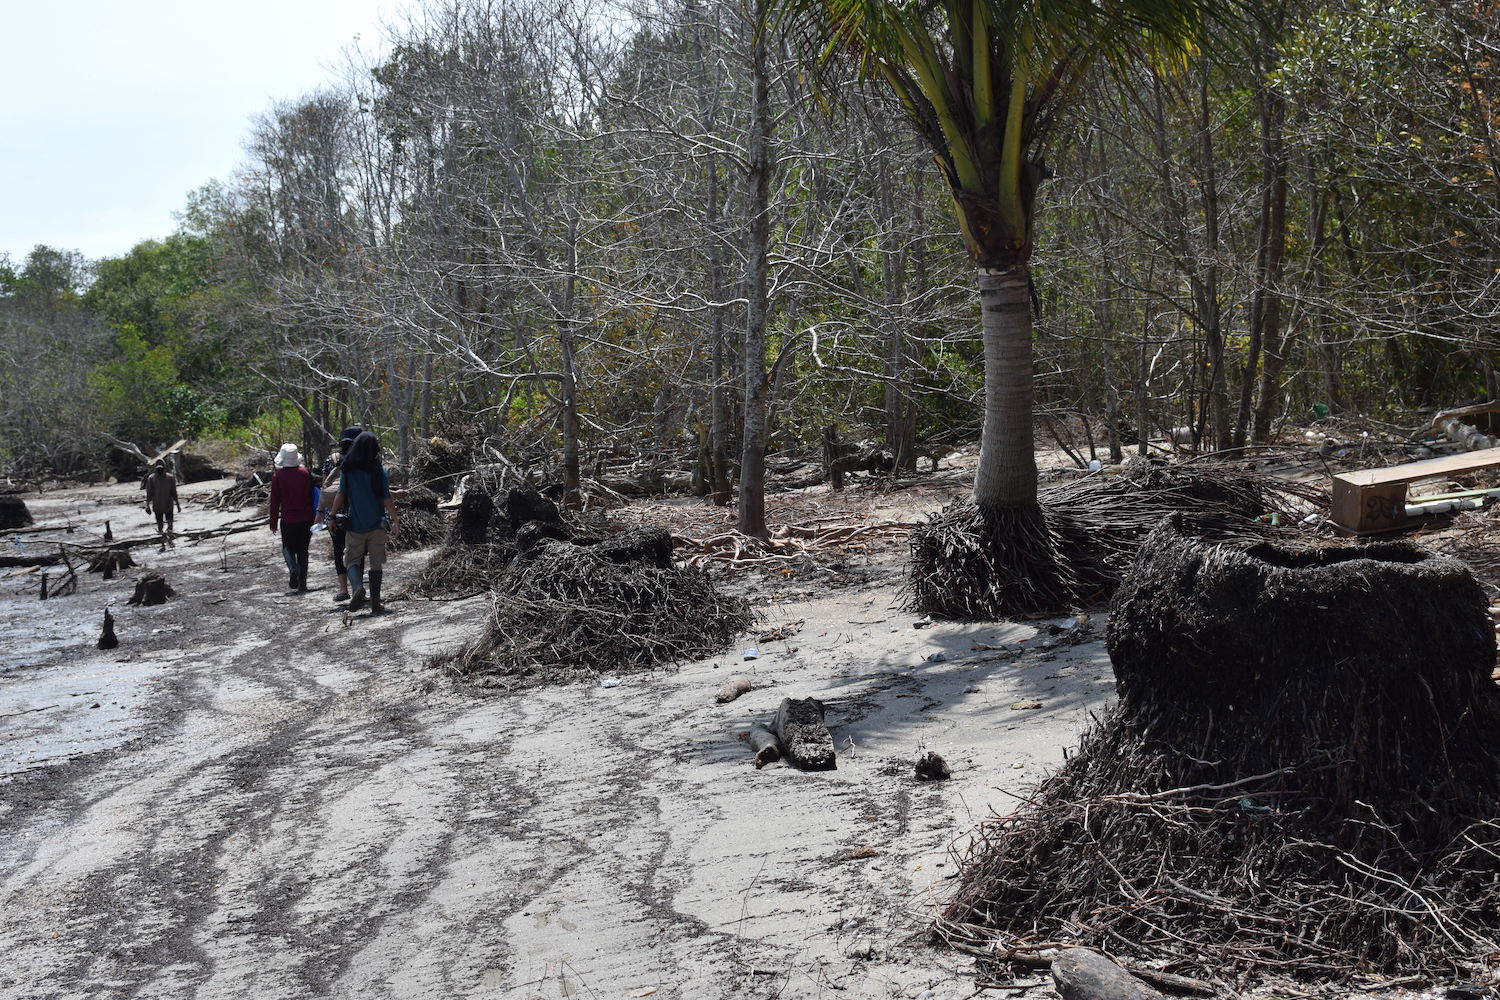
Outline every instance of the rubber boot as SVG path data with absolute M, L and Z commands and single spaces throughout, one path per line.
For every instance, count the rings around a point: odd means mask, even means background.
M 308 592 L 309 552 L 300 550 L 297 554 L 296 584 L 295 589 L 300 593 Z
M 381 601 L 381 591 L 383 576 L 383 570 L 371 570 L 369 574 L 369 593 L 371 613 L 376 615 L 383 614 L 385 610 Z
M 366 598 L 362 577 L 362 564 L 347 564 L 347 572 L 351 593 L 349 611 L 357 611 L 365 606 Z

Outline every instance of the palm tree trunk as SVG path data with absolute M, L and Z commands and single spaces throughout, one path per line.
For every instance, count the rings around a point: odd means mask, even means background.
M 1021 264 L 1003 269 L 979 267 L 978 274 L 985 367 L 985 404 L 980 458 L 975 480 L 974 499 L 982 509 L 1034 507 L 1037 503 L 1037 475 L 1032 428 L 1034 372 L 1029 289 L 1029 266 Z
M 768 265 L 770 234 L 770 183 L 772 166 L 769 147 L 773 120 L 770 112 L 765 0 L 757 4 L 751 44 L 752 118 L 749 146 L 750 219 L 746 273 L 746 322 L 742 351 L 744 379 L 742 454 L 737 529 L 744 534 L 760 538 L 768 538 L 765 505 L 765 472 L 767 383 L 766 364 L 766 327 L 769 308 Z

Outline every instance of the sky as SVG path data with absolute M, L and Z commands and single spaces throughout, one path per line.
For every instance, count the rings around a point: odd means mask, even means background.
M 213 179 L 225 181 L 242 162 L 252 119 L 279 101 L 292 100 L 335 82 L 350 46 L 379 52 L 385 33 L 381 26 L 410 4 L 375 0 L 0 0 L 0 253 L 19 266 L 35 244 L 81 252 L 90 259 L 123 254 L 140 241 L 170 235 L 190 193 Z

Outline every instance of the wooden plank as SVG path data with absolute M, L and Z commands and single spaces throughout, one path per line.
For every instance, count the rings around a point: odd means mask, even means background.
M 1447 475 L 1500 465 L 1500 448 L 1443 456 L 1380 469 L 1361 470 L 1336 474 L 1335 482 L 1342 480 L 1353 486 L 1363 487 L 1393 483 L 1410 483 L 1426 478 Z
M 169 455 L 173 454 L 185 446 L 187 439 L 180 439 L 174 444 L 161 452 L 151 459 L 147 464 L 154 466 L 156 461 L 165 459 Z

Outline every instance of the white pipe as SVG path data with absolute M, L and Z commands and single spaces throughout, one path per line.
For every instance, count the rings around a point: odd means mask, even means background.
M 1466 498 L 1405 505 L 1405 513 L 1407 517 L 1418 517 L 1467 510 L 1476 509 L 1482 506 L 1484 502 L 1482 498 Z

